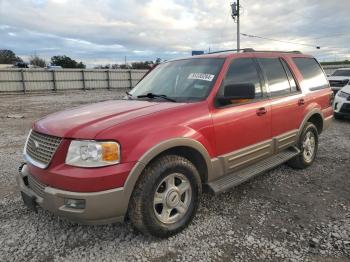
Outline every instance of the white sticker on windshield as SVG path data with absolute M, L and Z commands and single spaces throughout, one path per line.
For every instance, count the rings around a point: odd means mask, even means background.
M 211 81 L 214 79 L 215 75 L 202 73 L 191 73 L 188 78 L 188 79 L 192 79 L 201 80 L 212 82 Z

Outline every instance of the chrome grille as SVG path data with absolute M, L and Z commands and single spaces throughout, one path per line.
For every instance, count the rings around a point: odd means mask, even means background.
M 59 145 L 61 141 L 61 138 L 47 135 L 39 133 L 35 131 L 31 131 L 27 141 L 26 146 L 25 152 L 29 157 L 28 161 L 37 166 L 43 168 L 47 167 L 51 160 Z
M 29 188 L 33 190 L 38 196 L 43 197 L 44 197 L 44 193 L 45 189 L 46 186 L 38 181 L 33 177 L 30 175 L 29 174 L 28 179 Z

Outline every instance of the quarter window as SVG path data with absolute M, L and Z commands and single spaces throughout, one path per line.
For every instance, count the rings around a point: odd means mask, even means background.
M 300 57 L 296 57 L 298 58 L 293 58 L 294 63 L 295 63 L 303 77 L 302 87 L 308 88 L 310 91 L 326 88 L 330 87 L 329 86 L 328 82 L 320 66 L 314 58 Z
M 291 93 L 291 88 L 285 71 L 279 58 L 261 58 L 259 59 L 258 59 L 262 66 L 266 76 L 271 96 L 280 96 L 287 95 Z

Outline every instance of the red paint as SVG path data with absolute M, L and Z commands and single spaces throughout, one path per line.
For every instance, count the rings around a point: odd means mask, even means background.
M 56 188 L 79 192 L 93 192 L 121 187 L 124 185 L 130 171 L 137 161 L 152 147 L 167 139 L 182 137 L 190 138 L 199 141 L 206 149 L 211 158 L 254 144 L 299 127 L 304 118 L 310 110 L 317 108 L 321 110 L 326 118 L 333 113 L 329 104 L 330 88 L 314 92 L 303 91 L 296 95 L 282 98 L 267 99 L 259 102 L 224 108 L 215 108 L 214 99 L 231 61 L 239 57 L 271 57 L 276 56 L 283 57 L 287 62 L 292 70 L 297 82 L 302 82 L 302 77 L 291 59 L 291 54 L 262 53 L 251 53 L 231 54 L 223 53 L 212 55 L 207 55 L 203 57 L 222 57 L 226 59 L 214 87 L 206 100 L 200 102 L 188 103 L 157 102 L 122 100 L 114 100 L 67 110 L 50 115 L 34 123 L 33 129 L 42 133 L 64 138 L 48 168 L 43 170 L 29 164 L 29 170 L 35 177 L 43 183 Z M 113 166 L 98 168 L 84 168 L 72 167 L 65 164 L 65 157 L 71 139 L 83 139 L 114 140 L 119 142 L 121 146 L 121 163 Z M 300 104 L 300 99 L 304 99 L 304 104 Z M 295 57 L 304 55 L 292 54 Z

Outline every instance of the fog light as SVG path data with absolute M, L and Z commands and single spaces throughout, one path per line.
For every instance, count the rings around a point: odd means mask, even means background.
M 83 199 L 64 199 L 64 201 L 65 207 L 75 209 L 84 209 L 85 207 L 85 200 Z

